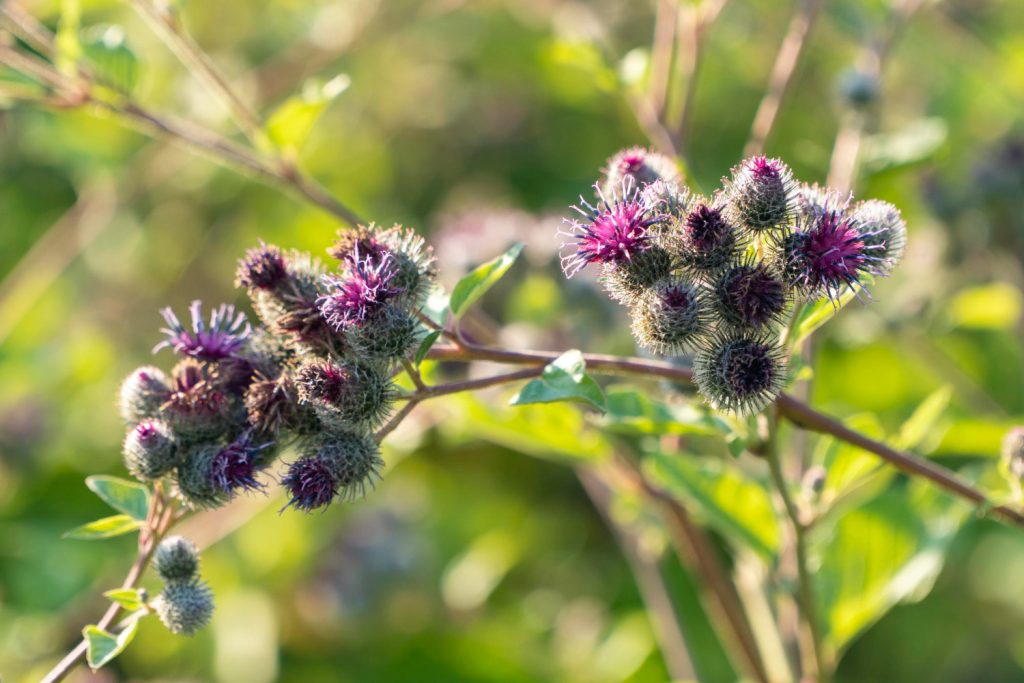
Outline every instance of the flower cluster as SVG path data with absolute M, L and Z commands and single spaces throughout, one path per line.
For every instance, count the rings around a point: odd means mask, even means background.
M 600 265 L 603 285 L 613 299 L 629 307 L 634 335 L 641 346 L 658 355 L 693 353 L 694 375 L 700 392 L 713 407 L 742 415 L 758 411 L 776 398 L 786 380 L 786 351 L 781 347 L 781 330 L 797 301 L 810 302 L 826 298 L 837 304 L 844 292 L 860 292 L 871 277 L 889 275 L 903 255 L 907 229 L 896 206 L 876 199 L 856 203 L 835 190 L 797 183 L 785 162 L 761 156 L 742 161 L 711 198 L 696 195 L 683 185 L 678 169 L 667 156 L 633 147 L 611 157 L 596 188 L 596 201 L 581 200 L 574 208 L 580 217 L 566 220 L 562 258 L 564 274 L 569 278 L 591 263 Z
M 246 290 L 259 321 L 253 325 L 231 305 L 221 305 L 205 320 L 200 302 L 192 303 L 190 325 L 184 325 L 170 309 L 163 310 L 165 339 L 155 349 L 173 349 L 181 358 L 168 375 L 152 365 L 138 368 L 123 382 L 120 398 L 121 414 L 129 428 L 124 447 L 125 465 L 134 477 L 147 482 L 166 478 L 187 505 L 199 508 L 219 507 L 240 492 L 263 490 L 265 473 L 286 444 L 295 443 L 299 458 L 289 464 L 281 482 L 290 493 L 289 505 L 306 512 L 361 493 L 377 478 L 382 462 L 373 432 L 388 418 L 396 393 L 391 378 L 398 363 L 409 358 L 422 336 L 418 311 L 436 276 L 432 251 L 416 233 L 398 226 L 384 230 L 371 225 L 343 231 L 328 252 L 339 264 L 331 272 L 308 254 L 285 251 L 262 242 L 240 259 L 235 283 Z
M 171 632 L 179 635 L 192 636 L 208 624 L 213 613 L 214 605 L 212 589 L 199 577 L 199 553 L 194 543 L 180 536 L 165 538 L 157 547 L 153 559 L 154 566 L 158 574 L 165 583 L 164 589 L 154 601 L 153 606 L 160 619 Z

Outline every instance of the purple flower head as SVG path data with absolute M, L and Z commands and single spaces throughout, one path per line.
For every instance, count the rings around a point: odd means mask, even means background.
M 562 255 L 561 261 L 564 274 L 570 278 L 589 263 L 620 264 L 630 261 L 635 253 L 647 249 L 651 240 L 648 228 L 666 218 L 657 213 L 649 197 L 638 192 L 631 176 L 623 180 L 621 197 L 613 196 L 610 201 L 602 191 L 598 189 L 600 200 L 595 207 L 581 197 L 581 204 L 572 208 L 585 218 L 585 223 L 575 219 L 564 219 L 569 228 L 558 233 L 573 240 L 562 244 L 563 249 L 569 247 L 574 250 Z
M 218 451 L 210 464 L 210 482 L 214 488 L 230 496 L 239 490 L 256 491 L 263 490 L 266 486 L 255 478 L 260 468 L 261 452 L 274 444 L 270 442 L 258 445 L 254 443 L 252 433 L 247 431 L 235 440 Z
M 762 182 L 779 182 L 786 172 L 786 168 L 780 160 L 768 158 L 762 155 L 754 158 L 748 161 L 748 167 L 752 176 Z
M 244 314 L 236 312 L 232 305 L 223 304 L 211 313 L 209 325 L 205 324 L 202 317 L 201 302 L 195 299 L 190 306 L 192 322 L 191 330 L 185 328 L 170 307 L 165 308 L 160 311 L 168 326 L 160 330 L 168 337 L 153 349 L 154 353 L 163 348 L 171 348 L 182 355 L 208 361 L 215 361 L 234 356 L 243 345 L 251 330 Z
M 723 273 L 714 286 L 715 310 L 722 322 L 733 327 L 758 329 L 777 321 L 783 314 L 787 301 L 786 288 L 783 282 L 774 275 L 767 266 L 759 262 L 751 262 L 734 266 Z
M 236 286 L 248 288 L 274 289 L 288 277 L 286 262 L 281 250 L 273 245 L 268 245 L 261 240 L 259 246 L 248 250 L 244 258 L 240 259 L 236 275 Z
M 390 255 L 386 255 L 378 261 L 370 258 L 358 259 L 342 278 L 325 276 L 324 282 L 330 293 L 319 298 L 317 302 L 322 316 L 331 327 L 338 331 L 348 328 L 361 326 L 400 292 L 393 282 L 396 272 Z
M 293 506 L 305 512 L 324 507 L 330 504 L 337 495 L 341 484 L 337 477 L 335 470 L 326 460 L 316 456 L 300 458 L 292 463 L 281 482 L 291 495 L 287 507 Z
M 632 147 L 620 151 L 609 159 L 603 171 L 604 179 L 602 185 L 606 192 L 616 190 L 626 178 L 630 178 L 640 189 L 659 180 L 664 180 L 674 184 L 681 180 L 675 161 L 662 154 L 639 147 Z
M 826 206 L 811 216 L 802 229 L 786 237 L 782 242 L 785 274 L 790 283 L 808 295 L 817 296 L 823 295 L 834 299 L 843 288 L 855 289 L 865 274 L 878 272 L 879 257 L 884 246 L 867 244 L 856 221 L 852 220 L 845 210 Z
M 381 262 L 387 255 L 389 251 L 388 246 L 379 237 L 377 227 L 372 224 L 368 226 L 360 226 L 340 231 L 336 242 L 326 250 L 329 255 L 348 265 L 355 266 L 362 258 L 377 263 Z

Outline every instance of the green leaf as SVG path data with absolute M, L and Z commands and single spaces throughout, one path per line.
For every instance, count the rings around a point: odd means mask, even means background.
M 131 612 L 141 609 L 145 606 L 146 600 L 145 592 L 141 589 L 125 589 L 121 588 L 107 591 L 103 593 L 103 596 L 120 605 L 125 609 Z
M 86 478 L 86 484 L 96 495 L 113 508 L 140 521 L 145 521 L 148 516 L 150 501 L 150 492 L 143 484 L 111 476 L 91 476 Z
M 342 74 L 324 83 L 317 79 L 306 80 L 301 93 L 286 100 L 271 114 L 266 124 L 266 131 L 270 139 L 281 147 L 297 150 L 303 146 L 317 121 L 331 103 L 351 85 L 351 79 L 346 75 Z
M 606 399 L 603 391 L 596 381 L 585 372 L 585 361 L 581 352 L 577 350 L 571 350 L 564 353 L 545 367 L 540 378 L 529 382 L 511 401 L 511 405 L 522 405 L 563 401 L 576 401 L 586 403 L 602 411 L 606 411 Z
M 93 625 L 86 626 L 82 631 L 84 637 L 87 643 L 87 663 L 94 672 L 111 661 L 123 652 L 133 640 L 138 627 L 138 620 L 134 619 L 116 636 Z
M 931 441 L 933 445 L 938 442 L 935 431 L 940 419 L 949 405 L 952 395 L 952 388 L 948 384 L 935 391 L 920 404 L 911 416 L 901 427 L 899 433 L 893 444 L 896 448 L 909 450 L 918 448 L 932 437 Z
M 128 515 L 117 515 L 93 521 L 64 533 L 62 538 L 80 540 L 97 540 L 115 537 L 121 535 L 135 531 L 141 527 L 141 523 L 137 520 Z
M 955 326 L 972 329 L 1011 330 L 1016 327 L 1024 307 L 1024 298 L 1018 288 L 1008 283 L 994 283 L 987 285 L 965 289 L 959 292 L 950 303 L 948 308 L 950 319 Z
M 647 455 L 643 465 L 653 480 L 667 492 L 696 511 L 707 523 L 732 542 L 755 551 L 770 562 L 778 552 L 780 534 L 778 524 L 770 493 L 762 483 L 748 476 L 733 462 L 719 458 L 703 458 L 687 453 L 669 454 L 655 452 Z
M 934 155 L 946 141 L 948 130 L 947 124 L 941 118 L 925 118 L 911 122 L 902 129 L 895 132 L 870 136 L 865 139 L 861 152 L 861 163 L 865 173 L 874 174 L 922 162 Z
M 505 274 L 518 258 L 524 245 L 518 242 L 503 254 L 481 265 L 460 280 L 452 291 L 450 306 L 452 314 L 457 318 L 464 314 L 466 310 L 494 285 Z
M 836 302 L 826 298 L 813 303 L 808 303 L 802 311 L 791 341 L 793 348 L 799 348 L 800 344 L 818 329 L 830 320 L 844 307 L 856 297 L 859 288 L 849 289 L 842 291 Z M 861 286 L 865 287 L 871 284 L 873 280 L 868 274 L 862 277 Z
M 602 422 L 603 427 L 615 433 L 661 435 L 667 434 L 712 436 L 729 430 L 722 419 L 713 412 L 689 402 L 670 405 L 652 400 L 645 392 L 617 385 L 608 392 L 606 404 L 607 412 Z
M 138 58 L 132 49 L 126 44 L 124 29 L 115 25 L 91 27 L 82 37 L 82 52 L 91 65 L 93 72 L 100 82 L 122 94 L 132 94 L 139 79 L 140 66 Z
M 414 359 L 414 364 L 418 367 L 426 357 L 432 347 L 440 337 L 441 333 L 438 329 L 430 332 L 425 336 L 416 352 Z
M 818 524 L 812 534 L 812 548 L 820 557 L 820 565 L 814 576 L 829 648 L 839 653 L 860 633 L 898 603 L 921 599 L 929 592 L 943 564 L 946 552 L 956 532 L 971 510 L 968 505 L 937 490 L 927 482 L 912 481 L 906 489 L 892 488 L 864 505 L 842 516 L 833 524 Z
M 820 496 L 821 507 L 838 516 L 840 512 L 877 496 L 888 484 L 897 472 L 883 463 L 876 455 L 846 442 L 829 437 L 824 437 L 819 440 L 814 459 L 825 471 L 825 480 Z M 844 425 L 871 438 L 884 441 L 884 431 L 876 416 L 869 414 L 859 414 L 843 420 Z

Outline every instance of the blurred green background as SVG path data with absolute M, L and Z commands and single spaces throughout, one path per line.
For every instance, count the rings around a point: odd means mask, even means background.
M 80 670 L 73 680 L 376 681 L 666 681 L 668 673 L 627 562 L 557 447 L 512 437 L 481 406 L 453 399 L 425 408 L 387 442 L 387 474 L 372 496 L 313 515 L 277 514 L 281 498 L 246 500 L 187 533 L 214 544 L 202 557 L 219 602 L 213 626 L 192 640 L 176 638 L 148 619 L 128 653 L 97 675 Z M 555 267 L 559 218 L 616 149 L 647 142 L 622 93 L 650 46 L 655 4 L 646 1 L 490 0 L 191 0 L 182 11 L 188 28 L 244 97 L 267 113 L 301 90 L 304 80 L 347 74 L 352 84 L 324 113 L 301 150 L 302 165 L 357 211 L 381 223 L 403 222 L 431 235 L 449 285 L 470 267 L 524 240 L 526 256 L 483 303 L 506 345 L 634 353 L 625 316 L 584 279 L 565 284 Z M 62 531 L 107 513 L 81 482 L 90 473 L 120 473 L 121 426 L 112 402 L 121 377 L 151 359 L 163 305 L 183 311 L 191 299 L 245 303 L 231 284 L 236 257 L 259 239 L 322 254 L 338 225 L 326 214 L 167 142 L 155 142 L 89 110 L 51 111 L 6 102 L 0 118 L 0 678 L 36 681 L 105 605 L 98 593 L 117 584 L 134 550 L 128 537 L 97 544 L 59 539 Z M 812 400 L 838 417 L 877 413 L 876 430 L 892 434 L 934 391 L 951 386 L 952 402 L 918 442 L 920 451 L 982 479 L 993 474 L 1002 434 L 1024 416 L 1024 353 L 1020 343 L 1024 233 L 1024 3 L 992 0 L 936 0 L 915 15 L 890 56 L 879 104 L 871 112 L 857 192 L 900 205 L 911 229 L 907 259 L 894 276 L 874 288 L 872 301 L 852 304 L 820 334 Z M 969 518 L 952 541 L 944 569 L 926 599 L 894 608 L 857 638 L 839 665 L 839 681 L 1024 681 L 1024 533 L 989 521 Z M 709 33 L 696 101 L 689 169 L 696 184 L 709 189 L 738 161 L 772 61 L 796 2 L 733 0 Z M 842 108 L 837 84 L 884 22 L 887 1 L 827 0 L 765 151 L 785 158 L 803 181 L 824 181 Z M 137 99 L 230 133 L 226 113 L 122 1 L 82 0 L 82 26 L 120 24 L 141 63 Z M 22 6 L 55 28 L 62 3 L 30 0 Z M 596 434 L 571 437 L 599 449 Z

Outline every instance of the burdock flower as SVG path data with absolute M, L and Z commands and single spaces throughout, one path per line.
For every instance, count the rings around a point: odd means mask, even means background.
M 394 386 L 386 375 L 370 365 L 351 361 L 338 363 L 327 360 L 313 360 L 302 365 L 296 373 L 295 378 L 300 400 L 313 406 L 321 420 L 326 423 L 336 422 L 338 426 L 360 429 L 373 429 L 387 417 L 395 392 Z
M 673 355 L 685 351 L 703 334 L 706 323 L 704 305 L 695 286 L 681 279 L 663 281 L 641 297 L 631 309 L 632 331 L 638 342 L 644 348 L 659 355 Z
M 156 417 L 159 413 L 160 408 L 169 397 L 171 390 L 168 384 L 169 380 L 163 371 L 153 366 L 144 366 L 136 369 L 123 381 L 119 394 L 119 407 L 121 416 L 127 424 L 134 425 L 147 418 Z
M 755 233 L 779 228 L 786 225 L 793 211 L 793 201 L 796 185 L 790 170 L 782 160 L 758 156 L 746 160 L 733 169 L 732 178 L 727 182 L 726 193 L 731 218 L 738 224 Z
M 324 283 L 327 293 L 319 298 L 317 302 L 322 316 L 331 327 L 337 331 L 362 326 L 400 293 L 393 283 L 395 271 L 391 256 L 385 255 L 379 262 L 369 258 L 360 258 L 341 277 L 325 276 Z
M 123 449 L 126 468 L 135 477 L 143 481 L 152 481 L 171 471 L 179 463 L 179 451 L 177 441 L 169 426 L 163 420 L 147 419 L 128 431 Z
M 274 289 L 282 283 L 287 276 L 287 267 L 284 255 L 278 247 L 260 241 L 259 246 L 247 250 L 244 258 L 240 259 L 236 273 L 235 286 L 249 288 Z
M 628 262 L 639 252 L 649 248 L 651 240 L 648 229 L 666 217 L 657 212 L 651 198 L 638 192 L 631 176 L 622 181 L 621 195 L 611 195 L 610 200 L 604 192 L 598 189 L 599 199 L 597 206 L 592 205 L 580 196 L 580 205 L 571 207 L 584 218 L 583 222 L 576 219 L 565 219 L 568 229 L 559 233 L 573 240 L 562 244 L 562 248 L 571 248 L 570 252 L 563 252 L 561 259 L 562 267 L 566 277 L 571 277 L 588 264 L 593 263 L 620 265 Z
M 695 380 L 701 393 L 714 408 L 743 415 L 759 411 L 779 394 L 784 384 L 786 365 L 784 353 L 775 339 L 767 334 L 740 334 L 736 335 L 721 335 L 707 342 L 706 346 L 698 353 L 694 361 Z
M 683 266 L 696 275 L 706 275 L 717 271 L 733 261 L 739 250 L 739 241 L 736 230 L 726 217 L 721 207 L 699 200 L 685 216 L 681 226 L 681 233 L 677 240 L 679 257 Z
M 197 508 L 212 508 L 221 506 L 232 498 L 240 491 L 262 491 L 266 486 L 255 478 L 265 463 L 266 458 L 263 451 L 273 445 L 269 443 L 257 444 L 251 433 L 245 433 L 236 440 L 226 445 L 204 444 L 191 449 L 178 469 L 177 483 L 181 494 L 188 503 Z
M 896 266 L 901 261 L 906 247 L 907 235 L 906 225 L 898 208 L 890 203 L 879 200 L 866 200 L 853 206 L 850 213 L 866 249 L 876 249 L 872 255 L 875 259 L 878 273 L 885 276 L 890 275 Z
M 879 266 L 884 246 L 867 244 L 855 221 L 844 209 L 827 205 L 819 211 L 802 217 L 797 230 L 784 238 L 781 243 L 784 276 L 790 285 L 809 298 L 825 296 L 835 300 L 844 288 L 855 290 L 866 274 L 880 274 Z
M 161 415 L 166 419 L 175 435 L 180 441 L 189 444 L 217 438 L 227 430 L 231 421 L 233 404 L 232 397 L 217 387 L 210 380 L 208 369 L 202 362 L 187 357 L 176 365 L 172 373 L 173 386 L 169 398 L 161 409 Z
M 198 579 L 182 581 L 172 581 L 168 583 L 153 604 L 158 617 L 168 630 L 177 635 L 191 636 L 206 626 L 210 621 L 214 608 L 213 593 L 206 583 Z
M 350 432 L 331 432 L 327 431 L 302 446 L 302 457 L 291 464 L 287 473 L 281 481 L 292 497 L 286 507 L 293 506 L 305 512 L 324 507 L 340 496 L 343 501 L 363 496 L 367 486 L 372 486 L 383 464 L 377 445 L 371 438 Z
M 182 355 L 208 361 L 215 361 L 233 356 L 243 345 L 251 330 L 244 314 L 236 312 L 232 305 L 223 304 L 212 312 L 208 326 L 203 320 L 200 300 L 194 300 L 190 306 L 192 325 L 191 330 L 185 328 L 170 307 L 161 310 L 161 314 L 169 327 L 160 330 L 168 337 L 153 349 L 154 353 L 164 348 L 171 348 Z
M 619 152 L 608 160 L 603 173 L 604 177 L 602 188 L 606 193 L 615 192 L 628 177 L 639 189 L 662 179 L 677 184 L 681 179 L 678 167 L 672 159 L 662 154 L 639 147 L 632 147 Z
M 763 262 L 749 261 L 724 270 L 712 284 L 711 289 L 712 308 L 720 322 L 731 328 L 759 330 L 780 320 L 787 305 L 787 287 Z

